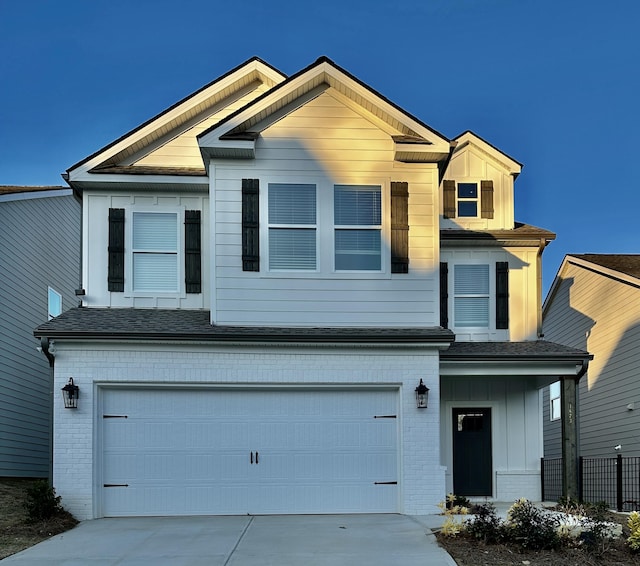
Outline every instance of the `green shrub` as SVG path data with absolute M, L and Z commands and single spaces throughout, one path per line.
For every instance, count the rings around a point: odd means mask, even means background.
M 557 529 L 560 521 L 555 517 L 544 512 L 526 499 L 520 499 L 508 510 L 508 519 L 503 531 L 506 539 L 528 549 L 537 550 L 559 548 L 561 541 Z
M 490 503 L 483 505 L 477 505 L 474 509 L 475 517 L 465 522 L 465 532 L 471 536 L 486 543 L 491 544 L 499 542 L 503 537 L 503 525 L 501 520 L 497 517 L 495 507 Z
M 49 519 L 55 515 L 63 511 L 60 501 L 61 498 L 55 494 L 55 489 L 51 486 L 47 480 L 39 480 L 26 489 L 26 500 L 24 505 L 27 512 L 29 521 L 34 522 Z

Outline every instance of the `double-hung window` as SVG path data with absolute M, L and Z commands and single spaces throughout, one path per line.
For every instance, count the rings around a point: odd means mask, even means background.
M 561 418 L 561 393 L 560 380 L 551 384 L 549 388 L 550 400 L 550 420 L 557 420 Z
M 466 182 L 464 183 L 458 183 L 457 188 L 457 195 L 458 217 L 478 217 L 478 187 L 477 183 L 472 183 Z
M 171 212 L 134 212 L 132 230 L 132 271 L 133 279 L 132 288 L 134 292 L 177 292 L 179 288 L 178 243 L 178 214 Z
M 317 270 L 317 235 L 316 184 L 310 184 L 270 183 L 268 187 L 268 220 L 269 242 L 269 269 L 274 270 Z
M 476 327 L 489 328 L 490 285 L 489 278 L 489 265 L 461 264 L 454 266 L 454 325 L 459 328 L 470 327 Z
M 381 186 L 345 185 L 334 185 L 335 267 L 336 271 L 378 271 L 382 270 L 381 255 L 382 212 Z

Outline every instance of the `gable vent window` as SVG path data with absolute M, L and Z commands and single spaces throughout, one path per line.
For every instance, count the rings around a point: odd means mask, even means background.
M 269 265 L 270 270 L 315 270 L 317 265 L 316 224 L 316 186 L 312 184 L 293 184 L 271 183 L 268 185 Z
M 485 328 L 489 327 L 489 304 L 490 300 L 489 279 L 489 265 L 455 265 L 454 270 L 454 323 L 456 327 L 480 327 Z
M 381 197 L 381 186 L 361 186 L 335 185 L 334 191 L 335 253 L 335 267 L 336 271 L 352 270 L 381 271 L 381 232 L 382 228 Z
M 133 291 L 178 292 L 178 219 L 176 213 L 165 213 L 133 212 L 133 240 L 132 244 L 133 260 Z

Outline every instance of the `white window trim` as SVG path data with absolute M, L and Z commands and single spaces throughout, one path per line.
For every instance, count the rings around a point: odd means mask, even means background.
M 481 200 L 481 181 L 486 179 L 472 177 L 474 178 L 465 178 L 456 180 L 455 195 L 456 219 L 467 220 L 482 219 Z M 477 198 L 458 198 L 458 186 L 461 184 L 476 184 L 477 188 Z M 460 216 L 458 204 L 460 202 L 470 202 L 475 200 L 476 204 L 476 216 Z
M 503 332 L 496 329 L 496 316 L 495 312 L 496 302 L 496 286 L 495 261 L 483 261 L 479 260 L 475 261 L 461 261 L 449 260 L 449 279 L 448 283 L 449 291 L 449 317 L 451 329 L 458 332 L 463 333 L 482 331 L 485 332 Z M 455 291 L 455 267 L 458 265 L 488 265 L 489 286 L 488 295 L 488 307 L 489 311 L 488 326 L 455 326 L 455 302 L 456 298 Z
M 378 178 L 339 176 L 335 178 L 320 178 L 301 173 L 286 175 L 256 175 L 260 180 L 260 231 L 261 277 L 274 278 L 304 278 L 381 279 L 391 279 L 390 240 L 390 231 L 391 221 L 390 216 L 391 206 L 390 179 Z M 269 261 L 268 187 L 270 183 L 291 183 L 316 184 L 316 270 L 269 270 Z M 381 211 L 382 215 L 381 238 L 381 271 L 347 270 L 335 270 L 335 259 L 334 185 L 372 185 L 381 187 Z
M 146 206 L 142 207 L 132 206 L 125 209 L 125 297 L 144 298 L 156 297 L 165 298 L 185 298 L 186 294 L 184 281 L 185 277 L 184 266 L 184 230 L 185 206 L 166 207 L 156 206 Z M 134 213 L 173 213 L 177 215 L 177 272 L 176 291 L 134 291 L 133 286 L 133 235 Z

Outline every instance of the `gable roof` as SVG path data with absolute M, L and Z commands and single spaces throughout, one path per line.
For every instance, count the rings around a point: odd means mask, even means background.
M 521 172 L 523 165 L 473 132 L 471 130 L 467 130 L 453 139 L 455 146 L 453 154 L 457 153 L 472 145 L 495 160 L 502 164 L 515 179 Z
M 203 155 L 211 157 L 236 157 L 249 158 L 255 155 L 255 142 L 261 132 L 277 121 L 330 88 L 334 94 L 347 104 L 386 131 L 394 141 L 397 161 L 432 162 L 445 160 L 450 155 L 451 143 L 446 137 L 408 113 L 326 57 L 322 56 L 312 64 L 266 92 L 199 135 L 198 140 Z
M 71 185 L 81 188 L 91 181 L 87 174 L 98 173 L 107 174 L 182 175 L 186 172 L 182 170 L 163 169 L 159 167 L 143 170 L 128 166 L 131 158 L 152 145 L 174 137 L 183 131 L 202 121 L 205 117 L 215 112 L 240 96 L 256 89 L 260 83 L 270 87 L 285 80 L 286 76 L 257 57 L 253 57 L 168 108 L 122 136 L 69 168 L 63 176 Z M 203 167 L 198 173 L 204 176 L 205 172 Z
M 551 304 L 565 272 L 569 265 L 574 265 L 625 284 L 640 288 L 640 254 L 566 254 L 558 270 L 542 307 L 543 316 Z

